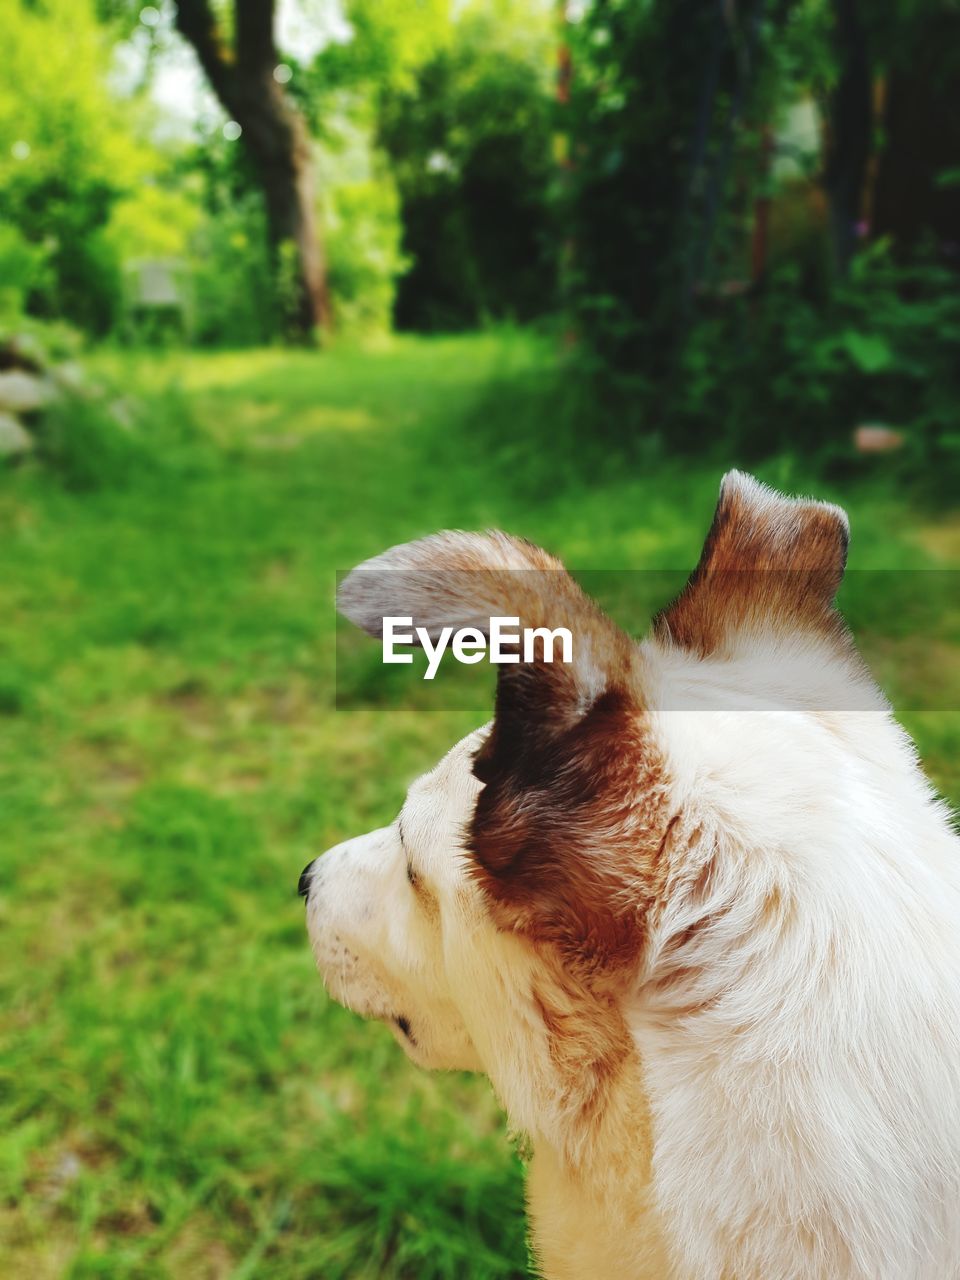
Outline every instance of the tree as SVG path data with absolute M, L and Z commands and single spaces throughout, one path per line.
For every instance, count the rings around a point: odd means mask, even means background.
M 875 236 L 889 236 L 901 251 L 914 248 L 931 234 L 945 258 L 956 260 L 955 244 L 960 223 L 960 114 L 957 110 L 957 87 L 960 80 L 960 10 L 944 0 L 914 0 L 897 8 L 876 36 L 883 75 L 880 116 L 882 142 L 878 148 L 871 231 Z
M 48 0 L 43 4 L 18 6 L 4 29 L 4 67 L 0 85 L 0 310 L 26 308 L 32 315 L 63 318 L 93 333 L 105 333 L 115 321 L 120 303 L 120 264 L 106 235 L 114 207 L 129 191 L 143 187 L 158 159 L 155 151 L 136 134 L 136 111 L 114 98 L 107 85 L 110 45 L 89 0 Z
M 765 121 L 773 55 L 790 7 L 788 0 L 756 0 L 736 5 L 707 0 L 655 0 L 641 5 L 598 0 L 568 26 L 574 72 L 566 115 L 571 161 L 564 202 L 569 237 L 575 247 L 565 281 L 565 292 L 577 330 L 607 366 L 634 380 L 659 376 L 675 367 L 699 308 L 721 285 L 722 242 L 740 233 L 735 202 L 744 203 L 743 192 L 762 183 L 765 158 L 755 125 Z
M 867 33 L 857 0 L 835 0 L 835 38 L 839 68 L 839 77 L 831 102 L 829 138 L 825 183 L 830 202 L 831 225 L 835 265 L 840 274 L 845 274 L 855 252 L 863 210 L 864 191 L 873 140 L 872 74 Z
M 228 114 L 242 128 L 242 136 L 262 188 L 270 240 L 279 267 L 289 251 L 293 292 L 290 320 L 293 328 L 302 336 L 331 327 L 331 315 L 325 261 L 315 213 L 315 187 L 309 134 L 303 118 L 273 74 L 279 61 L 274 34 L 275 0 L 233 0 L 233 42 L 228 41 L 209 0 L 176 0 L 176 25 L 179 32 L 192 45 L 211 86 Z
M 454 39 L 439 48 L 406 85 L 382 90 L 378 131 L 395 175 L 403 207 L 403 248 L 410 262 L 397 294 L 396 320 L 401 328 L 442 329 L 474 327 L 493 317 L 525 320 L 548 312 L 555 304 L 555 273 L 550 244 L 554 229 L 549 197 L 556 170 L 551 148 L 553 109 L 550 79 L 554 34 L 548 11 L 538 12 L 527 3 L 505 22 L 503 11 L 475 6 L 461 11 L 454 26 Z

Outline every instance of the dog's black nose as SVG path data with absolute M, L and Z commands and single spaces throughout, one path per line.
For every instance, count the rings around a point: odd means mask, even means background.
M 312 869 L 316 860 L 315 859 L 306 865 L 300 875 L 298 885 L 298 893 L 302 898 L 306 899 L 309 894 L 312 879 L 311 875 Z

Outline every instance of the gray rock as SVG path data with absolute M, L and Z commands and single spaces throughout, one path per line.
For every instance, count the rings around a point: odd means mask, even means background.
M 9 414 L 0 411 L 0 457 L 14 457 L 28 452 L 33 449 L 33 440 L 16 418 Z
M 42 344 L 34 333 L 25 332 L 10 335 L 0 340 L 0 351 L 12 358 L 10 362 L 13 366 L 35 371 L 43 368 L 48 362 L 47 355 Z
M 49 376 L 60 388 L 69 393 L 80 394 L 90 389 L 88 380 L 84 369 L 74 360 L 50 367 Z
M 0 374 L 0 410 L 15 413 L 30 412 L 44 407 L 56 394 L 56 389 L 46 380 L 21 370 L 14 369 Z

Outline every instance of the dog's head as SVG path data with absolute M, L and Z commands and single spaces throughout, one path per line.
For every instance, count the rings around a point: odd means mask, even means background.
M 727 477 L 700 562 L 681 596 L 657 618 L 651 638 L 637 645 L 585 596 L 560 563 L 535 546 L 500 534 L 444 533 L 393 549 L 354 570 L 341 585 L 339 608 L 369 633 L 380 637 L 385 616 L 409 616 L 434 637 L 444 626 L 485 628 L 492 616 L 517 617 L 524 628 L 567 627 L 575 638 L 571 663 L 545 662 L 542 644 L 531 656 L 499 667 L 494 720 L 455 746 L 434 771 L 414 783 L 394 824 L 339 845 L 307 868 L 301 881 L 314 953 L 332 995 L 359 1014 L 388 1021 L 410 1057 L 423 1066 L 481 1068 L 493 1077 L 516 1124 L 530 1126 L 535 1076 L 547 1077 L 557 1106 L 573 1105 L 564 1073 L 578 1076 L 577 1106 L 592 1105 L 629 1049 L 621 1010 L 653 973 L 652 948 L 669 951 L 665 930 L 671 903 L 695 901 L 705 913 L 718 889 L 711 862 L 719 824 L 737 817 L 711 810 L 709 792 L 732 731 L 723 698 L 758 671 L 793 714 L 809 711 L 810 681 L 859 680 L 848 640 L 832 604 L 846 558 L 847 526 L 843 512 L 826 504 L 788 500 L 735 473 Z M 670 712 L 671 699 L 701 698 L 718 716 Z M 690 910 L 675 914 L 672 937 L 690 926 Z

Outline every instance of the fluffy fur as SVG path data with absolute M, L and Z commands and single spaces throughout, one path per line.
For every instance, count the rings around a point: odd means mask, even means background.
M 503 535 L 445 534 L 389 552 L 350 574 L 340 595 L 343 610 L 375 635 L 385 614 L 413 615 L 418 626 L 475 625 L 488 614 L 519 615 L 523 626 L 570 625 L 576 641 L 573 666 L 522 663 L 500 669 L 495 721 L 458 744 L 435 770 L 412 786 L 397 823 L 336 847 L 304 872 L 311 943 L 331 994 L 361 1015 L 387 1020 L 415 1063 L 486 1071 L 516 1128 L 528 1132 L 534 1153 L 527 1184 L 532 1236 L 543 1273 L 552 1280 L 957 1280 L 960 1271 L 960 844 L 919 769 L 911 746 L 862 667 L 833 605 L 848 542 L 844 513 L 823 504 L 788 500 L 735 473 L 727 477 L 701 562 L 686 589 L 639 645 L 617 631 L 545 552 Z

